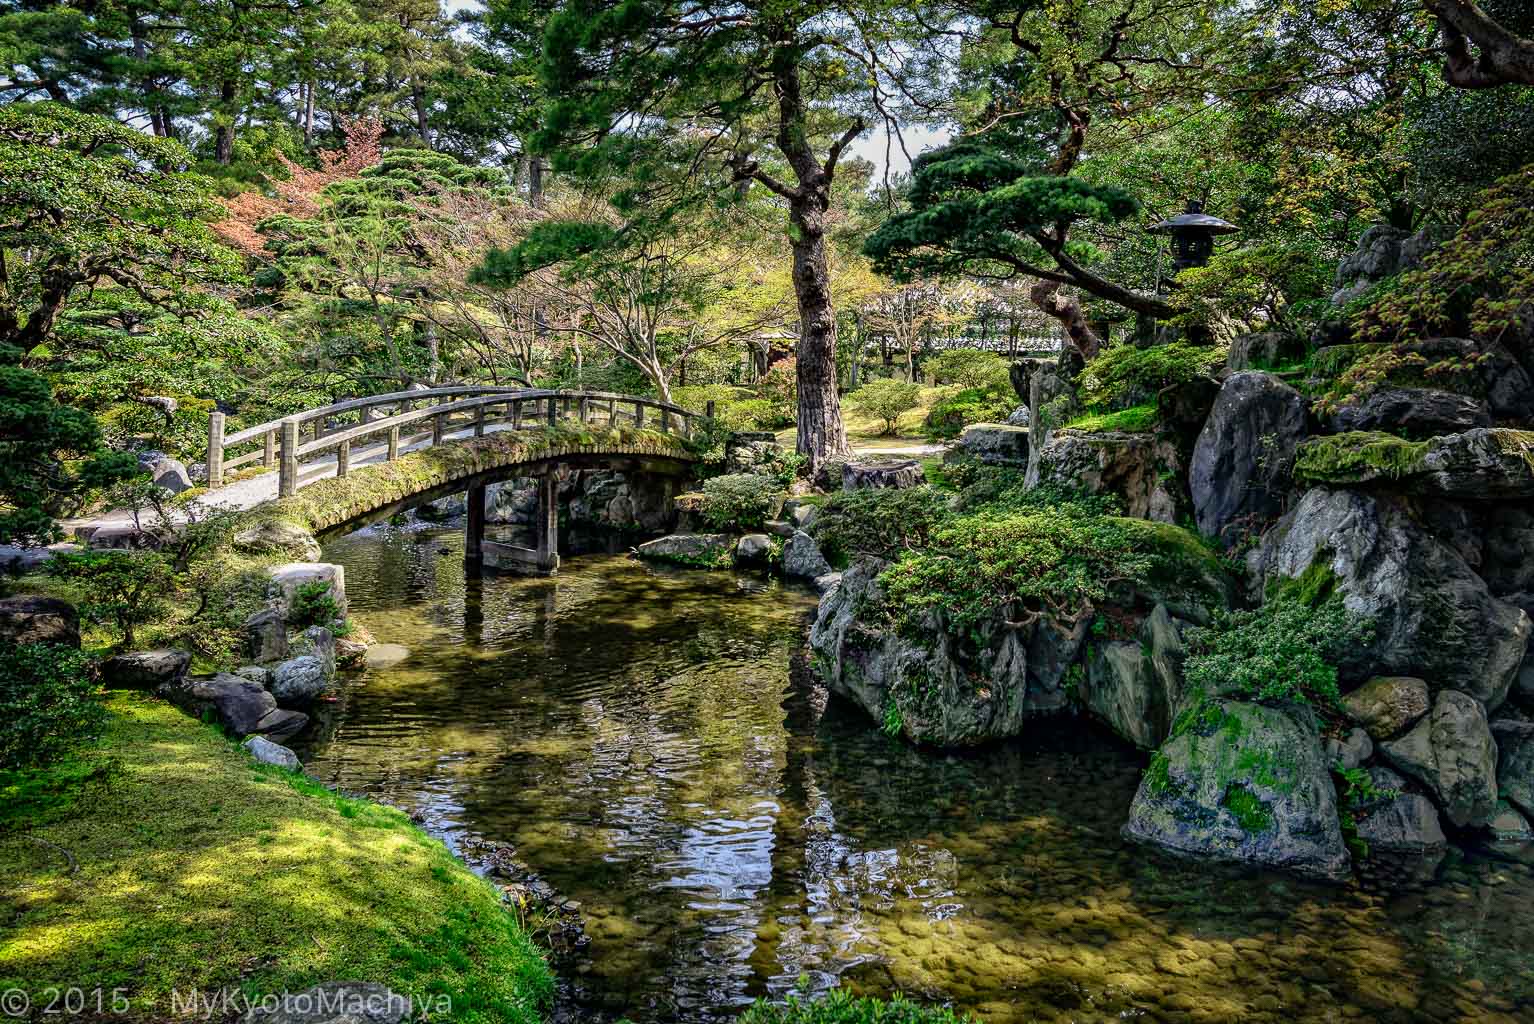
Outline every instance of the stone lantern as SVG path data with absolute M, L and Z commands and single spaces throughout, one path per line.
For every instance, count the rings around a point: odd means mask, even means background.
M 1235 233 L 1239 228 L 1223 219 L 1204 213 L 1202 201 L 1190 200 L 1186 211 L 1147 229 L 1149 233 L 1171 235 L 1174 273 L 1190 268 L 1205 266 L 1212 255 L 1215 235 Z

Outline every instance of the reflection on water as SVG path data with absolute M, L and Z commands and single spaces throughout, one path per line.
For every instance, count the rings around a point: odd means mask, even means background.
M 349 685 L 332 734 L 316 748 L 310 769 L 320 780 L 418 811 L 428 829 L 456 847 L 482 838 L 503 841 L 565 895 L 579 901 L 593 942 L 565 980 L 565 1003 L 583 1017 L 688 1022 L 726 1020 L 757 996 L 782 994 L 801 982 L 885 994 L 898 989 L 1003 1022 L 1145 1019 L 1176 1021 L 1534 1021 L 1534 872 L 1525 864 L 1452 861 L 1435 883 L 1400 894 L 1321 888 L 1273 877 L 1237 876 L 1158 858 L 1118 838 L 1142 759 L 1079 722 L 1040 727 L 1038 739 L 958 757 L 916 752 L 881 735 L 865 717 L 821 701 L 789 672 L 814 598 L 776 583 L 732 574 L 660 571 L 612 555 L 569 559 L 555 580 L 464 579 L 460 533 L 421 534 L 363 533 L 332 543 L 326 557 L 346 564 L 352 610 L 381 640 L 408 645 L 411 659 Z

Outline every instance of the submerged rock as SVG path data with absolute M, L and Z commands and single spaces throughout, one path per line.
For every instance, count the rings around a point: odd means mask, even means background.
M 399 664 L 409 658 L 411 653 L 409 648 L 403 645 L 391 643 L 380 643 L 369 647 L 363 656 L 363 664 L 370 669 L 387 669 Z
M 1534 625 L 1522 610 L 1493 596 L 1484 582 L 1455 550 L 1430 535 L 1400 502 L 1354 490 L 1312 489 L 1266 536 L 1247 562 L 1260 587 L 1277 579 L 1331 574 L 1350 612 L 1375 621 L 1373 644 L 1349 654 L 1343 669 L 1354 678 L 1380 673 L 1422 677 L 1432 689 L 1454 683 L 1493 710 L 1502 703 L 1524 658 Z
M 1271 374 L 1241 371 L 1227 378 L 1195 444 L 1188 482 L 1199 531 L 1231 543 L 1281 514 L 1291 485 L 1296 447 L 1306 434 L 1307 404 L 1300 393 Z
M 1284 870 L 1315 878 L 1338 881 L 1349 876 L 1350 862 L 1340 829 L 1336 794 L 1313 724 L 1296 720 L 1299 713 L 1252 703 L 1220 700 L 1205 703 L 1155 755 L 1138 789 L 1123 835 L 1182 856 L 1232 861 Z
M 1394 766 L 1429 789 L 1449 820 L 1460 827 L 1486 824 L 1494 812 L 1498 797 L 1497 776 L 1497 748 L 1489 729 L 1484 708 L 1475 698 L 1453 690 L 1440 691 L 1429 714 L 1401 738 L 1381 745 L 1380 751 Z
M 639 545 L 635 553 L 643 559 L 701 568 L 727 568 L 731 563 L 735 539 L 727 534 L 683 534 L 679 533 L 657 538 Z

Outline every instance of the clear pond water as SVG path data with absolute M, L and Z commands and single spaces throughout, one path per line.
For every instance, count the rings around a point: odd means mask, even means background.
M 1430 881 L 1408 887 L 1321 887 L 1167 860 L 1118 838 L 1144 758 L 1082 722 L 1041 723 L 1036 738 L 957 757 L 915 751 L 882 735 L 865 717 L 815 693 L 793 666 L 815 600 L 806 592 L 755 576 L 654 569 L 616 555 L 569 558 L 557 579 L 464 578 L 461 533 L 382 531 L 360 533 L 328 545 L 326 558 L 345 564 L 353 613 L 383 641 L 408 646 L 408 660 L 350 681 L 309 766 L 319 780 L 407 808 L 456 849 L 498 841 L 580 907 L 592 943 L 562 970 L 561 1013 L 568 1019 L 703 1022 L 731 1019 L 756 997 L 836 986 L 943 1002 L 997 1024 L 1031 1021 L 1534 1021 L 1534 868 L 1513 861 L 1451 858 Z

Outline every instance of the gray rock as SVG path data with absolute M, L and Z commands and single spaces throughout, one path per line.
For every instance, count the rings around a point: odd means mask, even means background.
M 732 473 L 748 472 L 773 460 L 781 453 L 782 447 L 778 442 L 774 433 L 767 431 L 746 432 L 741 431 L 733 433 L 726 442 L 725 459 L 726 471 Z
M 1230 342 L 1226 366 L 1233 372 L 1268 369 L 1304 358 L 1305 346 L 1302 340 L 1286 332 L 1263 332 L 1238 336 Z
M 288 748 L 261 736 L 251 736 L 245 740 L 242 746 L 257 762 L 283 768 L 292 771 L 300 771 L 302 766 L 296 754 Z
M 765 531 L 773 536 L 786 539 L 792 536 L 798 528 L 794 523 L 783 520 L 767 520 L 764 525 Z
M 786 576 L 810 579 L 814 579 L 832 572 L 832 568 L 813 539 L 801 530 L 788 539 L 783 548 L 783 570 Z
M 1085 620 L 1069 633 L 1043 619 L 1023 628 L 1010 627 L 1000 614 L 979 628 L 975 644 L 959 640 L 933 616 L 918 636 L 907 636 L 889 626 L 878 612 L 884 599 L 877 580 L 885 562 L 862 557 L 840 575 L 839 583 L 823 592 L 810 637 L 815 670 L 831 691 L 862 707 L 874 721 L 889 724 L 892 706 L 898 714 L 901 732 L 914 741 L 948 747 L 969 746 L 1021 734 L 1029 717 L 1064 709 L 1068 700 L 1063 681 L 1068 666 L 1076 660 L 1088 630 Z
M 1374 675 L 1402 675 L 1424 678 L 1432 689 L 1451 681 L 1493 710 L 1502 703 L 1523 660 L 1534 625 L 1521 609 L 1493 598 L 1482 580 L 1460 555 L 1427 533 L 1400 502 L 1354 490 L 1311 489 L 1267 535 L 1247 563 L 1260 587 L 1278 577 L 1297 578 L 1319 562 L 1334 572 L 1348 610 L 1375 621 L 1374 643 L 1350 654 L 1343 665 L 1352 678 Z
M 682 534 L 678 533 L 658 538 L 641 544 L 635 551 L 643 559 L 702 568 L 727 568 L 731 563 L 735 539 L 728 534 Z
M 1189 487 L 1199 529 L 1203 533 L 1232 543 L 1281 514 L 1290 488 L 1296 448 L 1306 434 L 1306 401 L 1300 393 L 1270 374 L 1243 371 L 1227 378 L 1195 444 L 1189 475 Z
M 1028 462 L 1029 448 L 1029 428 L 992 423 L 977 423 L 965 428 L 956 445 L 956 451 L 974 458 L 987 465 L 1017 468 L 1025 468 Z
M 1344 709 L 1349 718 L 1363 727 L 1372 739 L 1385 740 L 1398 735 L 1417 722 L 1431 707 L 1429 688 L 1424 680 L 1403 676 L 1373 677 L 1343 697 Z
M 399 644 L 387 643 L 379 643 L 368 648 L 363 658 L 365 666 L 370 669 L 387 669 L 399 664 L 409 658 L 411 653 L 408 647 Z
M 486 489 L 486 522 L 498 524 L 526 525 L 534 522 L 538 502 L 536 486 L 522 480 L 512 480 L 488 485 Z
M 324 983 L 299 993 L 284 993 L 271 1006 L 264 1000 L 240 1019 L 240 1024 L 402 1024 L 410 1015 L 412 1009 L 408 997 L 394 993 L 382 984 L 370 982 L 342 981 Z
M 1336 794 L 1314 725 L 1282 709 L 1221 699 L 1210 703 L 1160 748 L 1141 782 L 1124 829 L 1124 837 L 1185 856 L 1230 861 L 1283 870 L 1314 878 L 1340 881 L 1349 875 L 1350 861 L 1340 829 Z
M 128 689 L 153 690 L 162 685 L 174 683 L 186 674 L 193 658 L 187 650 L 161 649 L 116 655 L 103 662 L 100 667 L 103 686 L 109 689 Z
M 1478 399 L 1445 391 L 1425 388 L 1383 387 L 1371 392 L 1359 402 L 1342 406 L 1328 420 L 1330 428 L 1335 434 L 1356 431 L 1383 431 L 1411 438 L 1422 438 L 1491 426 L 1491 416 L 1486 403 Z
M 287 620 L 299 588 L 308 584 L 323 582 L 327 584 L 329 596 L 336 602 L 340 619 L 345 619 L 348 607 L 345 586 L 344 568 L 337 564 L 316 562 L 295 562 L 277 566 L 270 570 L 270 581 L 269 591 L 276 609 Z
M 279 663 L 273 668 L 270 689 L 277 702 L 286 707 L 307 705 L 327 691 L 331 680 L 331 674 L 326 672 L 324 663 L 319 657 L 304 655 Z
M 285 659 L 289 654 L 290 648 L 284 616 L 279 610 L 269 608 L 257 612 L 250 616 L 242 626 L 245 656 L 254 662 L 264 663 Z
M 1378 432 L 1358 432 L 1308 440 L 1299 448 L 1295 476 L 1312 483 L 1355 487 L 1372 484 L 1388 485 L 1391 490 L 1412 495 L 1479 501 L 1534 498 L 1534 432 L 1499 428 L 1478 428 L 1413 444 Z
M 1492 723 L 1493 734 L 1498 750 L 1497 787 L 1500 795 L 1508 800 L 1527 816 L 1534 817 L 1534 723 L 1522 722 L 1501 721 Z
M 336 641 L 333 633 L 327 628 L 320 626 L 310 626 L 303 633 L 293 644 L 291 653 L 295 656 L 313 656 L 321 662 L 327 677 L 333 677 L 336 671 L 337 659 Z
M 1371 738 L 1366 731 L 1360 728 L 1354 728 L 1344 737 L 1327 737 L 1324 742 L 1324 748 L 1329 763 L 1348 769 L 1358 768 L 1372 756 L 1374 748 Z
M 820 513 L 818 505 L 807 502 L 799 498 L 789 498 L 784 502 L 781 517 L 797 529 L 808 530 Z
M 267 667 L 256 665 L 247 665 L 235 669 L 233 674 L 256 682 L 265 687 L 269 686 L 271 679 L 271 670 Z
M 186 466 L 178 460 L 166 456 L 156 460 L 147 467 L 152 482 L 157 486 L 174 494 L 178 494 L 192 487 L 192 481 Z
M 772 547 L 772 538 L 766 534 L 756 533 L 742 536 L 736 546 L 734 556 L 736 564 L 750 566 L 762 566 L 768 562 Z
M 1401 271 L 1408 265 L 1403 254 L 1403 245 L 1411 237 L 1409 232 L 1384 224 L 1377 224 L 1366 229 L 1360 237 L 1354 251 L 1341 262 L 1335 276 L 1332 305 L 1340 306 L 1360 296 L 1374 284 Z
M 266 520 L 236 533 L 233 538 L 233 544 L 237 550 L 259 554 L 280 553 L 300 562 L 318 562 L 321 555 L 320 545 L 311 533 L 294 524 L 275 520 Z
M 815 578 L 813 582 L 816 589 L 822 595 L 840 585 L 842 577 L 842 573 L 836 572 L 831 572 Z
M 1094 643 L 1087 665 L 1085 682 L 1079 694 L 1084 705 L 1122 737 L 1142 749 L 1155 749 L 1165 738 L 1169 721 L 1169 708 L 1147 655 L 1136 641 L 1109 641 Z
M 149 531 L 140 529 L 129 524 L 113 524 L 90 529 L 82 535 L 88 550 L 158 550 L 161 545 L 160 538 Z M 82 536 L 81 531 L 77 531 L 77 536 Z
M 282 742 L 302 731 L 309 721 L 309 715 L 290 709 L 275 708 L 262 717 L 256 724 L 254 732 L 276 742 Z
M 919 461 L 914 459 L 897 460 L 859 460 L 846 463 L 843 469 L 843 490 L 850 491 L 865 489 L 899 489 L 917 486 L 925 482 L 924 472 Z M 808 524 L 796 522 L 802 529 Z
M 1459 827 L 1487 824 L 1498 800 L 1497 773 L 1497 752 L 1482 705 L 1472 697 L 1455 690 L 1440 691 L 1428 716 L 1402 737 L 1382 744 L 1379 751 L 1397 768 L 1429 789 L 1449 820 Z
M 1495 842 L 1526 842 L 1534 840 L 1534 826 L 1516 809 L 1505 800 L 1499 800 L 1487 826 Z
M 1006 425 L 1010 426 L 1026 428 L 1030 426 L 1031 416 L 1029 409 L 1026 405 L 1020 405 L 1007 417 Z
M 1038 483 L 1094 494 L 1114 494 L 1122 499 L 1127 516 L 1174 524 L 1186 502 L 1180 489 L 1181 464 L 1174 444 L 1154 434 L 1115 432 L 1085 433 L 1063 430 L 1051 433 L 1038 453 Z
M 1367 845 L 1371 856 L 1382 854 L 1424 856 L 1441 854 L 1447 850 L 1447 840 L 1441 828 L 1437 810 L 1429 799 L 1419 793 L 1402 793 L 1359 816 L 1357 823 L 1357 834 Z
M 78 648 L 80 644 L 78 611 L 68 602 L 55 598 L 32 595 L 21 595 L 0 600 L 0 641 L 8 645 L 41 644 L 53 644 Z
M 1465 532 L 1481 542 L 1477 570 L 1493 593 L 1526 609 L 1534 606 L 1534 507 L 1521 508 L 1514 504 L 1498 504 L 1484 508 L 1483 513 L 1469 523 Z M 1432 502 L 1432 507 L 1442 507 L 1448 503 Z
M 211 715 L 221 724 L 238 735 L 247 735 L 257 731 L 258 724 L 277 706 L 274 697 L 257 682 L 227 673 L 220 673 L 210 676 L 187 676 L 159 687 L 156 693 L 195 717 L 205 718 Z
M 0 544 L 0 573 L 10 573 L 16 575 L 22 575 L 38 571 L 60 553 L 76 553 L 81 549 L 77 544 L 60 544 L 47 547 L 28 547 L 10 544 Z

